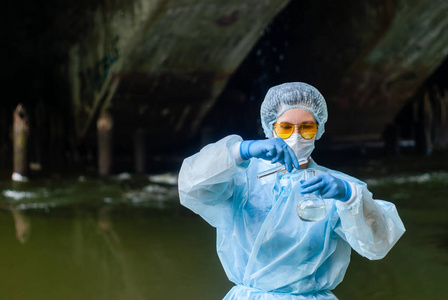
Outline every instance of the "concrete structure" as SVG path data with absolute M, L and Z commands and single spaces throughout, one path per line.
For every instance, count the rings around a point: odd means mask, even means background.
M 307 81 L 319 88 L 328 100 L 331 116 L 326 136 L 335 140 L 354 140 L 363 141 L 379 139 L 387 125 L 393 123 L 405 105 L 418 95 L 436 69 L 441 66 L 448 54 L 448 2 L 441 0 L 348 1 L 343 3 L 328 1 L 247 0 L 217 1 L 186 0 L 78 1 L 71 0 L 58 3 L 37 3 L 29 1 L 7 14 L 8 23 L 13 24 L 7 37 L 9 50 L 5 81 L 16 97 L 5 99 L 1 111 L 10 110 L 20 101 L 34 110 L 38 106 L 47 112 L 46 123 L 41 129 L 50 132 L 45 144 L 51 149 L 55 140 L 65 139 L 63 148 L 77 149 L 81 143 L 94 148 L 95 121 L 100 111 L 108 108 L 114 116 L 115 143 L 132 145 L 133 131 L 143 127 L 148 138 L 158 140 L 148 146 L 154 154 L 164 153 L 168 147 L 183 145 L 200 134 L 199 128 L 218 100 L 229 102 L 223 106 L 243 108 L 248 103 L 257 110 L 263 94 L 270 85 L 285 81 Z M 269 79 L 258 85 L 259 92 L 254 99 L 228 80 L 233 77 L 247 85 L 261 83 L 262 72 L 268 72 Z M 237 92 L 239 99 L 224 97 L 226 88 Z M 56 125 L 69 120 L 61 130 Z M 260 72 L 252 68 L 258 64 Z

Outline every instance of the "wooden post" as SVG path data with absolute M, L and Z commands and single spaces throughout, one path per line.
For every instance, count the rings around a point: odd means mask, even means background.
M 27 151 L 29 132 L 29 118 L 27 113 L 25 109 L 22 104 L 19 104 L 14 112 L 13 117 L 14 122 L 13 143 L 14 150 L 13 151 L 13 170 L 12 179 L 16 181 L 26 181 L 28 174 L 28 162 Z
M 112 117 L 109 112 L 103 111 L 100 115 L 97 121 L 98 149 L 98 170 L 100 176 L 105 176 L 109 175 L 111 170 L 112 156 L 112 137 L 113 121 Z
M 143 128 L 138 128 L 135 133 L 134 138 L 134 157 L 135 171 L 138 173 L 142 174 L 145 172 L 146 162 L 146 147 L 145 132 Z

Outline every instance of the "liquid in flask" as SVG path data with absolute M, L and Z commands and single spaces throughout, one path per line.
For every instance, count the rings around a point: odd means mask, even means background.
M 314 193 L 303 194 L 297 206 L 297 213 L 300 218 L 305 221 L 315 222 L 324 219 L 326 215 L 326 206 L 324 201 L 321 196 Z M 305 181 L 316 175 L 315 169 L 305 169 L 304 171 L 305 177 Z

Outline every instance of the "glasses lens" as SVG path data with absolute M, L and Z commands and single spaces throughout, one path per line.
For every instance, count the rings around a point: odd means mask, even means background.
M 293 124 L 285 123 L 278 123 L 274 124 L 274 130 L 278 137 L 285 139 L 291 136 L 294 131 L 294 126 Z
M 299 132 L 301 136 L 305 139 L 311 139 L 315 137 L 317 133 L 318 129 L 318 127 L 316 123 L 307 123 L 303 124 L 300 124 L 299 127 Z

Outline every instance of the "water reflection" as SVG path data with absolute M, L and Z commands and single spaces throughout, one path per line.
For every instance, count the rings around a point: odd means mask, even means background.
M 215 250 L 215 231 L 200 218 L 179 206 L 174 174 L 169 180 L 143 178 L 122 174 L 109 180 L 80 177 L 68 179 L 45 180 L 14 184 L 9 181 L 0 181 L 0 242 L 1 248 L 0 299 L 169 299 L 221 299 L 231 286 L 220 265 Z M 371 262 L 354 253 L 345 280 L 334 292 L 341 299 L 393 300 L 398 299 L 444 299 L 448 292 L 445 282 L 448 275 L 448 173 L 438 172 L 367 180 L 376 198 L 388 199 L 396 204 L 407 229 L 406 233 L 384 260 Z
M 230 285 L 220 267 L 214 248 L 214 230 L 178 204 L 177 187 L 172 181 L 155 183 L 146 178 L 122 177 L 105 180 L 83 178 L 63 179 L 51 182 L 30 182 L 12 186 L 11 182 L 0 182 L 0 235 L 1 250 L 0 263 L 4 271 L 0 273 L 0 299 L 197 299 L 207 299 L 222 298 Z M 12 235 L 11 228 L 17 233 Z
M 29 219 L 23 211 L 19 209 L 15 208 L 11 210 L 11 212 L 14 219 L 14 220 L 16 235 L 18 241 L 23 244 L 27 242 L 30 236 L 31 232 L 31 228 Z
M 96 212 L 87 213 L 78 210 L 72 224 L 73 228 L 72 233 L 73 263 L 78 270 L 89 270 L 89 274 L 83 275 L 98 283 L 97 290 L 97 298 L 114 299 L 145 299 L 135 282 L 134 276 L 137 275 L 133 272 L 131 262 L 129 261 L 123 246 L 122 241 L 114 228 L 111 215 L 112 209 L 112 205 L 105 205 L 98 208 Z

